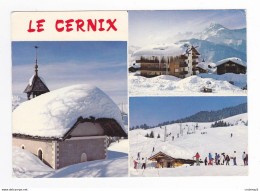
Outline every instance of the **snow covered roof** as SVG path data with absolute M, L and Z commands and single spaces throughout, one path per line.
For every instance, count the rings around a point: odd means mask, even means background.
M 234 57 L 230 57 L 232 58 L 228 58 L 218 61 L 216 64 L 216 66 L 218 66 L 229 61 L 231 61 L 235 63 L 243 66 L 246 67 L 246 62 L 242 61 L 240 58 Z
M 132 54 L 135 56 L 177 56 L 185 53 L 185 52 L 187 48 L 188 47 L 184 47 L 183 44 L 164 44 L 160 45 L 156 44 L 158 45 L 152 45 L 144 47 L 140 49 L 139 49 Z
M 62 138 L 72 127 L 77 121 L 79 117 L 88 118 L 92 117 L 99 118 L 105 118 L 114 119 L 121 127 L 124 132 L 127 132 L 123 124 L 120 110 L 116 104 L 102 91 L 97 87 L 86 84 L 79 85 L 75 85 L 63 88 L 49 92 L 23 103 L 13 111 L 13 134 L 19 134 L 31 136 L 58 138 Z
M 199 64 L 198 62 L 198 67 L 199 67 L 205 70 L 208 70 L 208 64 L 205 62 L 200 62 Z

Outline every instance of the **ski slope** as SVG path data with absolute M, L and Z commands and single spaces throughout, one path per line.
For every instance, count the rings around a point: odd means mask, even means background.
M 119 144 L 116 142 L 111 144 L 108 148 L 108 155 L 107 159 L 103 160 L 99 160 L 81 163 L 69 166 L 56 170 L 49 167 L 40 161 L 36 156 L 31 153 L 27 151 L 17 147 L 13 147 L 13 177 L 22 178 L 42 178 L 40 177 L 49 178 L 72 177 L 76 178 L 85 177 L 128 177 L 128 140 L 120 140 Z
M 133 130 L 129 132 L 130 142 L 130 172 L 131 176 L 158 176 L 157 169 L 151 169 L 151 160 L 147 164 L 148 168 L 145 175 L 144 174 L 133 169 L 133 159 L 137 159 L 137 153 L 140 152 L 140 158 L 147 158 L 161 151 L 175 158 L 192 159 L 198 151 L 203 162 L 206 156 L 208 158 L 209 153 L 215 154 L 216 153 L 220 154 L 224 152 L 231 157 L 235 150 L 237 153 L 237 161 L 238 165 L 243 165 L 242 154 L 245 150 L 247 154 L 248 146 L 248 140 L 247 113 L 245 113 L 224 119 L 222 120 L 233 125 L 234 126 L 210 128 L 212 123 L 201 123 L 191 122 L 179 124 L 179 123 L 166 126 L 166 133 L 168 136 L 164 142 L 165 126 L 145 130 L 141 129 Z M 213 168 L 205 167 L 200 168 L 192 166 L 184 165 L 185 166 L 175 168 L 165 169 L 158 169 L 162 171 L 161 176 L 181 176 L 204 175 L 247 175 L 247 167 L 242 166 L 234 167 L 239 170 L 227 170 L 226 168 L 230 169 L 233 167 L 219 166 L 213 166 Z M 153 130 L 155 138 L 148 138 L 144 136 L 151 133 Z M 183 131 L 183 135 L 180 134 L 180 127 Z M 226 169 L 220 172 L 219 168 Z M 179 138 L 176 137 L 179 132 Z M 160 134 L 160 138 L 156 137 Z M 232 166 L 232 161 L 229 162 Z M 141 164 L 138 165 L 139 169 Z M 174 135 L 174 141 L 172 138 Z M 154 146 L 154 152 L 152 151 Z M 185 169 L 185 172 L 181 171 Z M 231 132 L 233 136 L 231 137 Z M 243 169 L 239 168 L 243 167 Z

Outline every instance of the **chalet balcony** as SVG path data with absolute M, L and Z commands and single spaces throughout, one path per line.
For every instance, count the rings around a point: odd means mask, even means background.
M 193 54 L 192 59 L 197 59 L 199 57 L 195 55 L 194 56 Z
M 188 67 L 188 64 L 184 62 L 185 63 L 180 63 L 179 66 L 182 67 Z
M 142 59 L 140 60 L 136 60 L 136 63 L 159 63 L 159 60 L 150 60 L 146 59 Z
M 192 65 L 197 65 L 199 63 L 197 62 L 192 62 Z
M 198 71 L 200 69 L 196 68 L 192 68 L 192 71 Z
M 179 58 L 184 59 L 188 59 L 188 56 L 182 55 L 180 56 L 179 57 Z
M 182 71 L 178 74 L 183 75 L 188 74 L 188 71 Z
M 141 70 L 146 71 L 167 71 L 165 70 L 170 71 L 170 68 L 166 69 L 167 68 L 148 68 L 142 67 L 138 70 L 140 70 L 143 71 Z

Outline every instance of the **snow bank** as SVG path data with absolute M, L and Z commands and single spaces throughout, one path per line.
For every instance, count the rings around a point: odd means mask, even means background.
M 120 143 L 112 143 L 108 150 L 108 158 L 105 160 L 99 160 L 77 164 L 66 167 L 56 170 L 52 169 L 47 166 L 34 155 L 33 154 L 22 149 L 21 148 L 13 147 L 13 176 L 19 178 L 30 178 L 34 177 L 36 178 L 47 177 L 51 178 L 70 177 L 79 177 L 77 178 L 84 177 L 128 177 L 128 140 L 120 140 Z
M 13 176 L 16 177 L 24 178 L 27 177 L 33 177 L 43 175 L 50 172 L 54 171 L 53 169 L 47 166 L 41 161 L 40 161 L 38 157 L 27 151 L 17 147 L 13 147 L 12 152 L 12 158 Z
M 197 95 L 199 96 L 203 95 L 207 96 L 226 95 L 236 95 L 234 96 L 242 95 L 246 95 L 247 91 L 240 88 L 231 84 L 227 81 L 224 81 L 210 78 L 210 76 L 206 76 L 209 78 L 202 78 L 198 76 L 192 76 L 182 79 L 172 76 L 164 75 L 156 77 L 148 78 L 140 76 L 131 73 L 128 75 L 129 83 L 129 92 L 130 96 L 165 96 L 163 95 L 170 96 L 193 96 Z M 212 88 L 214 92 L 210 93 L 204 93 L 200 91 L 202 87 Z
M 247 84 L 247 75 L 245 74 L 238 74 L 230 73 L 226 73 L 221 75 L 213 74 L 199 74 L 197 75 L 203 78 L 211 78 L 217 80 L 226 81 L 228 82 L 233 81 L 235 86 L 242 88 L 246 86 Z
M 49 92 L 21 104 L 13 113 L 13 133 L 22 134 L 33 136 L 50 137 L 60 138 L 64 136 L 68 130 L 72 127 L 79 117 L 88 118 L 92 116 L 96 118 L 112 118 L 116 120 L 125 132 L 126 131 L 121 118 L 121 113 L 117 105 L 102 91 L 99 88 L 85 84 L 80 85 L 76 85 L 63 88 Z
M 157 45 L 151 45 L 144 47 L 140 49 L 139 49 L 132 54 L 135 56 L 177 56 L 185 53 L 185 51 L 187 48 L 182 45 L 184 44 L 164 44 L 160 45 L 156 44 Z
M 226 62 L 231 61 L 238 64 L 246 67 L 246 62 L 242 61 L 240 58 L 234 57 L 230 57 L 232 58 L 228 58 L 218 61 L 216 64 L 216 66 L 218 66 Z

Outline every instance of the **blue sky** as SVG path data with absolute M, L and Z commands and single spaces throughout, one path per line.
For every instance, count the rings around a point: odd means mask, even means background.
M 161 122 L 179 119 L 185 117 L 189 116 L 196 113 L 200 111 L 205 111 L 218 110 L 227 107 L 238 105 L 238 104 L 247 102 L 247 97 L 130 97 L 129 102 L 130 108 L 129 106 L 130 127 L 146 123 L 148 125 L 156 125 Z
M 155 43 L 165 41 L 163 40 L 171 39 L 175 36 L 180 33 L 193 32 L 201 32 L 212 23 L 217 23 L 222 25 L 230 29 L 235 29 L 242 28 L 246 27 L 246 14 L 244 10 L 177 10 L 175 11 L 129 11 L 129 44 L 137 46 L 143 46 L 153 42 Z
M 35 57 L 35 45 L 39 46 L 38 55 L 39 75 L 43 78 L 50 90 L 53 90 L 75 84 L 89 83 L 98 87 L 104 91 L 118 104 L 123 102 L 127 104 L 127 42 L 95 41 L 67 42 L 49 41 L 43 42 L 12 42 L 12 62 L 13 66 L 12 71 L 13 94 L 26 96 L 23 92 L 27 85 L 30 78 L 34 73 Z

